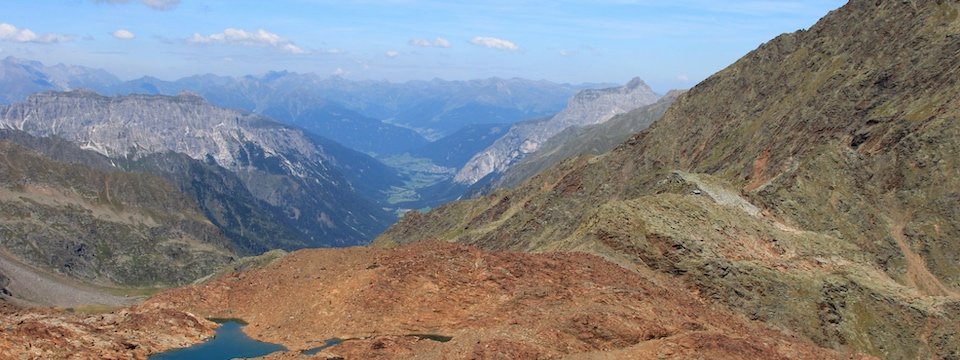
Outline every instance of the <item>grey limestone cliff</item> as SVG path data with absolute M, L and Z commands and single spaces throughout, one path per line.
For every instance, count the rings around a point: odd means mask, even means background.
M 638 78 L 634 78 L 624 86 L 611 88 L 583 90 L 569 100 L 566 108 L 551 118 L 524 122 L 516 124 L 504 135 L 490 146 L 474 156 L 455 176 L 454 181 L 463 184 L 472 184 L 493 173 L 501 173 L 528 154 L 535 152 L 545 141 L 569 127 L 578 127 L 602 123 L 619 114 L 656 102 L 658 97 L 647 84 Z

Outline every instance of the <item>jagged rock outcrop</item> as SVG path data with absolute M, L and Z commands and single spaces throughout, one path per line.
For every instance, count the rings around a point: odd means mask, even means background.
M 426 214 L 410 213 L 377 241 L 383 245 L 438 238 L 494 249 L 547 250 L 586 249 L 669 274 L 714 301 L 730 306 L 748 317 L 785 327 L 828 347 L 857 349 L 886 358 L 957 358 L 960 350 L 960 214 L 957 210 L 960 158 L 960 56 L 960 4 L 949 1 L 894 1 L 854 0 L 826 16 L 810 29 L 778 36 L 680 96 L 660 120 L 608 153 L 596 157 L 566 161 L 508 191 L 500 191 L 483 198 L 450 204 Z
M 585 126 L 604 122 L 616 115 L 624 113 L 642 106 L 654 103 L 659 98 L 641 79 L 634 78 L 624 86 L 615 88 L 583 90 L 569 100 L 566 108 L 549 119 L 537 120 L 515 124 L 499 139 L 487 148 L 472 157 L 468 163 L 454 177 L 455 182 L 463 184 L 472 184 L 492 173 L 501 173 L 528 154 L 535 152 L 543 142 L 570 126 Z
M 58 136 L 105 155 L 134 161 L 148 155 L 172 151 L 228 169 L 236 174 L 251 194 L 285 216 L 307 237 L 299 246 L 349 245 L 367 242 L 392 221 L 392 216 L 369 199 L 358 193 L 352 180 L 361 180 L 366 175 L 352 170 L 349 178 L 343 170 L 356 164 L 341 164 L 331 150 L 336 146 L 323 146 L 300 130 L 282 125 L 260 116 L 212 106 L 196 95 L 184 94 L 175 97 L 138 95 L 106 97 L 86 91 L 74 91 L 62 93 L 43 93 L 31 96 L 24 102 L 0 109 L 0 127 L 24 131 L 36 136 Z M 384 181 L 381 176 L 373 181 Z

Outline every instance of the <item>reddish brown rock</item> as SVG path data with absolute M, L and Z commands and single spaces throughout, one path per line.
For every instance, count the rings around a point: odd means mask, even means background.
M 171 290 L 157 295 L 147 303 L 177 308 L 209 317 L 239 317 L 250 323 L 243 330 L 256 339 L 283 344 L 293 351 L 315 348 L 331 337 L 345 340 L 310 358 L 361 358 L 365 359 L 424 358 L 499 359 L 573 357 L 598 358 L 642 357 L 687 358 L 694 355 L 706 358 L 821 359 L 846 357 L 816 346 L 804 339 L 787 335 L 705 302 L 663 274 L 635 272 L 591 255 L 580 253 L 541 253 L 485 252 L 472 247 L 442 243 L 418 243 L 394 249 L 353 248 L 297 251 L 262 269 L 229 275 L 207 284 Z M 302 357 L 294 352 L 270 355 L 275 359 Z
M 76 314 L 54 309 L 19 309 L 0 301 L 0 359 L 146 359 L 147 355 L 193 344 L 213 335 L 216 324 L 188 313 L 155 304 L 136 306 L 110 313 L 87 315 Z

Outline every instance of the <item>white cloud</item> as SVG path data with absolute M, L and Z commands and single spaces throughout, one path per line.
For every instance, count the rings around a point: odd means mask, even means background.
M 5 23 L 0 23 L 0 41 L 4 41 L 26 43 L 56 43 L 70 41 L 69 37 L 62 35 L 49 33 L 42 35 L 38 35 L 29 29 L 25 28 L 21 29 L 11 24 Z
M 401 54 L 397 51 L 393 50 L 387 50 L 384 55 L 389 58 L 394 58 L 399 56 Z
M 477 36 L 469 40 L 471 44 L 484 47 L 498 49 L 503 50 L 516 51 L 520 49 L 514 42 L 500 38 L 490 37 Z
M 278 35 L 261 29 L 249 32 L 242 29 L 228 28 L 222 32 L 205 36 L 195 33 L 190 37 L 186 39 L 187 43 L 195 45 L 228 44 L 237 45 L 267 47 L 272 47 L 291 54 L 305 54 L 307 51 Z
M 560 50 L 559 53 L 560 56 L 567 57 L 571 57 L 576 55 L 577 53 L 577 51 L 565 50 Z
M 293 54 L 302 54 L 306 53 L 306 51 L 299 47 L 293 44 L 285 44 L 280 48 L 284 51 Z
M 677 78 L 679 81 L 686 82 L 690 80 L 688 76 L 686 75 L 678 75 Z
M 171 9 L 179 4 L 180 0 L 140 0 L 142 4 L 155 10 L 167 10 Z M 129 0 L 93 0 L 97 3 L 120 4 L 124 4 L 129 3 Z
M 131 32 L 125 29 L 118 29 L 112 33 L 112 37 L 113 36 L 118 39 L 127 40 L 134 39 L 135 35 Z
M 446 39 L 438 36 L 435 40 L 420 39 L 416 39 L 416 38 L 409 40 L 408 44 L 412 46 L 421 47 L 451 48 L 450 42 Z
M 333 76 L 342 76 L 347 74 L 347 71 L 342 68 L 337 67 L 332 73 Z

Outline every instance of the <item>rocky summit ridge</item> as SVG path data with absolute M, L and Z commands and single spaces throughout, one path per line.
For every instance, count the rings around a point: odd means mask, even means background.
M 493 173 L 501 173 L 528 154 L 535 152 L 541 144 L 566 128 L 590 125 L 601 123 L 615 116 L 654 102 L 659 98 L 648 85 L 638 78 L 634 78 L 624 86 L 611 88 L 582 90 L 570 99 L 562 111 L 547 119 L 529 121 L 515 124 L 507 132 L 491 145 L 471 158 L 460 170 L 454 178 L 454 182 L 470 185 Z
M 956 358 L 960 352 L 960 214 L 958 210 L 960 149 L 960 4 L 950 1 L 851 1 L 810 28 L 774 38 L 680 96 L 659 121 L 606 154 L 564 162 L 511 189 L 482 198 L 450 204 L 426 214 L 410 213 L 376 242 L 385 246 L 430 238 L 472 244 L 488 249 L 543 250 L 587 250 L 669 274 L 706 297 L 755 319 L 791 330 L 823 346 L 863 351 L 885 358 Z
M 186 93 L 174 97 L 147 95 L 131 95 L 119 97 L 108 97 L 84 90 L 67 92 L 48 92 L 32 95 L 26 101 L 7 107 L 2 114 L 2 126 L 43 137 L 57 136 L 79 143 L 85 148 L 113 157 L 135 157 L 153 153 L 170 151 L 182 153 L 196 159 L 211 159 L 227 169 L 238 169 L 245 165 L 242 148 L 245 142 L 256 142 L 267 155 L 284 156 L 292 153 L 314 161 L 323 161 L 321 152 L 308 141 L 301 131 L 273 124 L 266 118 L 208 105 L 202 97 Z M 290 173 L 301 174 L 303 170 L 284 157 L 278 164 Z

